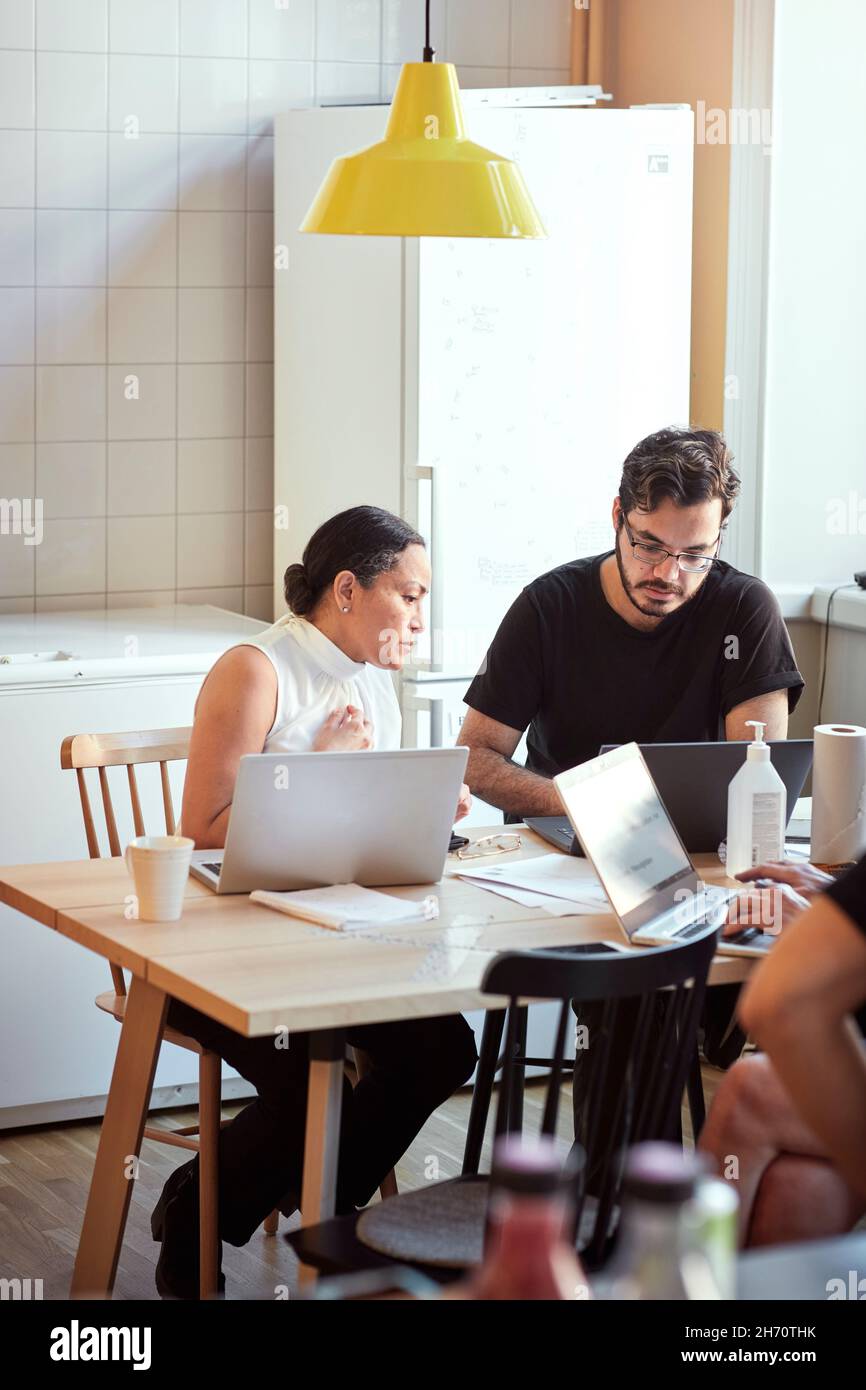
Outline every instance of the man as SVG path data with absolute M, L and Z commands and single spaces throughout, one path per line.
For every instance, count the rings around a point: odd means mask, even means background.
M 775 597 L 760 580 L 741 573 L 719 558 L 722 535 L 740 486 L 726 442 L 716 431 L 666 428 L 640 441 L 626 459 L 612 513 L 615 545 L 611 552 L 562 565 L 530 583 L 510 607 L 465 698 L 469 707 L 458 742 L 469 746 L 467 781 L 472 794 L 502 809 L 511 822 L 529 815 L 561 814 L 561 804 L 550 779 L 559 772 L 597 755 L 603 743 L 691 741 L 750 738 L 747 720 L 763 721 L 767 740 L 786 738 L 789 712 L 795 707 L 804 686 Z M 725 1064 L 742 1049 L 743 1035 L 737 1031 L 726 1047 L 721 1046 L 739 987 L 711 990 L 705 1014 L 705 1055 Z M 525 768 L 511 758 L 526 729 L 528 754 Z M 574 1093 L 577 1125 L 583 1085 L 576 1069 Z

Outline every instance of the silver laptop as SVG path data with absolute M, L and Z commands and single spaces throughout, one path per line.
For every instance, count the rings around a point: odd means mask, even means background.
M 436 882 L 442 875 L 469 750 L 462 748 L 332 753 L 278 753 L 246 755 L 240 761 L 224 850 L 197 850 L 192 855 L 191 874 L 220 893 L 246 893 L 256 889 L 291 890 L 353 882 L 367 886 L 390 886 Z
M 638 745 L 630 742 L 555 777 L 553 781 L 573 829 L 607 893 L 615 913 L 630 941 L 639 944 L 668 944 L 685 941 L 704 932 L 709 923 L 724 924 L 730 899 L 742 891 L 702 883 L 659 795 Z M 762 955 L 776 938 L 765 933 L 748 931 L 738 934 L 743 940 L 720 941 L 718 949 L 724 953 Z

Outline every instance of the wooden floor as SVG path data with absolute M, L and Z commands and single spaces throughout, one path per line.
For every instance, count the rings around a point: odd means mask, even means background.
M 0 1133 L 0 1277 L 42 1279 L 44 1299 L 67 1299 L 76 1247 L 99 1136 L 99 1120 Z M 160 1247 L 151 1239 L 149 1216 L 170 1171 L 190 1157 L 181 1150 L 145 1141 L 142 1148 L 140 1175 L 134 1186 L 114 1296 L 124 1300 L 157 1299 L 153 1273 Z M 298 1215 L 281 1219 L 279 1236 L 268 1238 L 260 1228 L 244 1249 L 224 1245 L 223 1262 L 227 1298 L 274 1300 L 296 1290 L 297 1268 L 293 1252 L 280 1236 L 298 1224 Z M 465 1090 L 454 1096 L 432 1116 L 396 1169 L 401 1192 L 459 1174 L 472 1092 Z M 543 1082 L 526 1085 L 525 1128 L 529 1133 L 539 1129 L 544 1095 Z M 563 1088 L 557 1138 L 565 1158 L 573 1137 L 570 1088 Z M 174 1110 L 150 1118 L 150 1122 L 170 1128 L 196 1122 L 195 1112 Z M 708 1106 L 722 1073 L 704 1066 L 704 1085 Z M 224 1106 L 224 1116 L 233 1115 L 244 1103 Z M 485 1145 L 482 1168 L 489 1165 L 489 1136 Z M 689 1133 L 688 1118 L 684 1111 L 684 1130 Z

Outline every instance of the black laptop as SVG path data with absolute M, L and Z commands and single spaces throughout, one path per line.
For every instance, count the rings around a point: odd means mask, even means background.
M 639 744 L 661 798 L 689 854 L 715 852 L 727 834 L 727 799 L 729 783 L 745 761 L 749 741 Z M 786 786 L 788 824 L 812 765 L 813 741 L 808 739 L 770 741 L 772 763 Z M 576 855 L 582 855 L 567 816 L 525 817 L 525 824 L 554 846 Z M 606 744 L 599 751 L 603 754 L 620 745 Z

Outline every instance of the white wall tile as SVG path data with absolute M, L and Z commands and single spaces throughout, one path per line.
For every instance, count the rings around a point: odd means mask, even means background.
M 242 614 L 244 610 L 243 605 L 243 590 L 241 586 L 229 588 L 219 587 L 177 589 L 176 600 L 177 604 L 191 604 L 195 605 L 206 604 L 234 613 Z
M 287 4 L 277 4 L 275 0 L 249 0 L 249 16 L 250 36 L 249 57 L 254 58 L 266 58 L 310 60 L 313 56 L 314 32 L 314 0 L 292 0 Z
M 273 134 L 273 122 L 276 115 L 288 110 L 311 105 L 313 100 L 314 78 L 314 67 L 313 63 L 263 60 L 255 60 L 249 62 L 249 134 Z
M 107 524 L 107 588 L 112 591 L 162 590 L 173 588 L 175 584 L 175 518 L 171 516 L 111 517 Z
M 247 217 L 247 267 L 246 274 L 247 284 L 251 286 L 269 286 L 273 285 L 274 269 L 274 226 L 273 215 L 266 213 L 250 213 Z
M 107 45 L 107 0 L 38 0 L 36 11 L 36 46 L 41 49 L 64 50 L 94 53 L 105 52 Z
M 176 284 L 177 266 L 177 214 L 170 212 L 146 211 L 111 211 L 108 215 L 109 243 L 109 259 L 108 276 L 110 285 L 143 286 L 163 286 Z
M 180 216 L 179 275 L 180 283 L 185 286 L 238 286 L 244 284 L 244 241 L 245 237 L 244 216 L 243 212 L 182 212 Z
M 175 591 L 172 587 L 168 589 L 133 591 L 111 591 L 106 594 L 106 609 L 112 609 L 154 607 L 158 607 L 175 603 Z
M 0 613 L 33 613 L 35 609 L 34 603 L 32 595 L 20 598 L 0 598 Z
M 174 437 L 176 424 L 176 368 L 172 365 L 135 364 L 109 366 L 107 375 L 108 391 L 108 437 L 112 440 L 125 440 L 166 439 Z
M 61 595 L 44 595 L 35 597 L 35 613 L 87 610 L 94 611 L 104 611 L 106 607 L 106 597 L 103 591 L 94 593 Z
M 0 444 L 0 479 L 2 479 L 2 495 L 8 498 L 35 498 L 35 446 L 31 442 L 17 444 Z
M 244 581 L 246 585 L 266 585 L 272 580 L 273 570 L 273 560 L 274 520 L 272 510 L 261 512 L 246 512 L 245 517 L 245 570 Z
M 91 286 L 104 285 L 106 281 L 106 216 L 105 211 L 40 209 L 36 215 L 36 284 L 44 286 Z
M 180 0 L 147 0 L 143 5 L 142 0 L 110 0 L 110 47 L 113 52 L 153 54 L 176 54 L 178 50 L 179 34 L 178 13 Z
M 104 518 L 88 519 L 46 519 L 44 525 L 44 538 L 42 544 L 36 547 L 36 595 L 82 594 L 105 590 L 105 547 L 106 523 Z
M 0 184 L 0 208 L 31 208 L 35 201 L 35 161 L 33 136 L 29 131 L 17 130 L 0 130 L 0 168 L 4 172 Z
M 71 209 L 101 209 L 105 208 L 107 171 L 106 137 L 103 132 L 38 131 L 36 137 L 36 165 L 37 171 L 36 206 Z
M 32 128 L 34 121 L 34 63 L 31 51 L 0 51 L 0 125 L 5 128 Z
M 105 366 L 89 365 L 39 365 L 36 369 L 36 438 L 40 441 L 96 441 L 105 438 L 105 405 L 106 371 Z
M 0 365 L 25 365 L 34 361 L 34 290 L 30 288 L 0 288 Z M 5 485 L 0 477 L 0 494 Z
M 318 104 L 361 104 L 379 99 L 380 87 L 380 67 L 379 63 L 335 62 L 318 62 L 316 73 L 316 95 Z
M 273 185 L 274 139 L 268 136 L 249 137 L 247 153 L 247 208 L 251 211 L 268 211 L 273 209 Z
M 178 446 L 178 513 L 240 512 L 244 506 L 244 440 L 237 439 L 180 440 Z
M 34 439 L 34 372 L 32 366 L 0 366 L 0 441 L 7 442 L 28 441 Z
M 35 0 L 0 0 L 0 48 L 34 48 L 34 16 Z
M 85 288 L 39 288 L 36 292 L 36 334 L 37 356 L 39 362 L 48 364 L 101 363 L 106 359 L 106 292 L 104 288 L 89 287 Z
M 222 438 L 244 435 L 244 368 L 242 364 L 191 364 L 178 366 L 178 438 Z
M 251 436 L 259 436 L 274 435 L 274 376 L 272 364 L 248 363 L 246 367 L 246 433 Z
M 247 53 L 247 0 L 181 0 L 180 52 L 186 55 L 228 57 L 245 57 Z
M 219 586 L 233 586 L 241 584 L 243 579 L 243 551 L 244 533 L 242 513 L 217 513 L 219 514 L 178 516 L 177 583 L 179 589 Z
M 424 20 L 424 6 L 412 0 L 383 0 L 382 57 L 385 63 L 417 62 L 422 61 L 425 29 Z M 431 8 L 431 41 L 439 59 L 448 59 L 444 29 L 446 5 L 441 1 Z
M 43 498 L 44 514 L 47 518 L 75 518 L 98 517 L 105 514 L 106 481 L 106 445 L 102 442 L 82 442 L 78 443 L 40 443 L 36 450 L 36 483 L 37 495 Z
M 248 586 L 244 588 L 243 607 L 244 615 L 271 623 L 275 621 L 276 616 L 274 608 L 274 593 L 271 583 L 259 586 Z
M 105 54 L 73 53 L 42 51 L 36 55 L 36 123 L 39 129 L 106 130 L 107 117 L 108 60 Z
M 458 80 L 461 88 L 465 89 L 505 87 L 509 85 L 509 72 L 508 68 L 476 67 L 460 65 L 457 69 Z
M 180 130 L 185 133 L 210 133 L 239 134 L 245 132 L 247 115 L 247 62 L 241 59 L 184 57 L 181 61 L 180 90 Z
M 570 85 L 570 68 L 553 69 L 541 68 L 521 68 L 511 67 L 509 78 L 509 85 L 513 87 L 542 87 Z
M 471 5 L 465 0 L 447 0 L 447 52 L 440 55 L 452 63 L 473 66 L 508 66 L 508 43 L 507 0 L 472 0 Z
M 172 56 L 135 55 L 112 54 L 110 59 L 109 128 L 116 132 L 171 133 L 177 130 L 179 77 L 177 58 Z
M 175 514 L 176 446 L 174 439 L 160 440 L 113 441 L 108 444 L 108 474 L 107 507 L 109 515 L 124 515 Z
M 381 0 L 317 0 L 316 56 L 318 61 L 358 61 L 379 60 L 380 50 Z
M 0 592 L 4 597 L 33 595 L 35 586 L 35 552 L 40 548 L 38 544 L 28 544 L 24 534 L 10 534 L 3 537 L 3 543 L 0 547 Z M 36 533 L 31 532 L 31 539 L 36 539 Z M 33 512 L 31 512 L 31 522 L 35 520 Z
M 519 68 L 560 68 L 569 67 L 572 6 L 569 0 L 511 0 L 511 43 L 510 64 Z
M 177 345 L 177 290 L 173 287 L 112 287 L 108 293 L 108 360 L 113 363 L 167 363 L 176 361 Z
M 178 337 L 178 361 L 183 363 L 198 362 L 240 362 L 245 357 L 244 338 L 244 302 L 246 291 L 242 288 L 180 288 L 179 294 Z
M 245 442 L 245 509 L 250 510 L 273 510 L 274 500 L 274 447 L 272 438 L 248 437 Z
M 35 273 L 34 252 L 35 215 L 32 210 L 4 210 L 0 211 L 0 285 L 33 285 Z
M 246 291 L 246 332 L 245 355 L 248 362 L 272 362 L 274 354 L 274 324 L 273 291 L 267 287 L 249 287 Z
M 121 134 L 109 134 L 109 207 L 113 209 L 156 210 L 172 210 L 177 207 L 178 191 L 178 137 L 176 133 L 166 134 L 142 134 L 133 140 Z
M 246 203 L 246 170 L 247 138 L 243 136 L 185 134 L 180 136 L 180 205 L 183 211 L 203 211 L 244 210 Z

